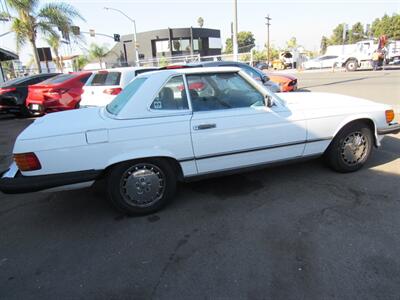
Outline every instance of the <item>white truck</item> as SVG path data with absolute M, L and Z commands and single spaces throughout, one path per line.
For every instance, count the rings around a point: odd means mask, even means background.
M 339 62 L 340 67 L 345 67 L 347 71 L 355 71 L 358 69 L 368 69 L 372 68 L 371 60 L 373 52 L 378 48 L 378 44 L 373 40 L 364 40 L 356 43 L 352 52 L 343 53 L 340 57 Z M 386 46 L 387 53 L 385 63 L 388 64 L 392 62 L 396 62 L 400 60 L 400 41 L 390 41 Z M 351 45 L 346 45 L 343 47 L 350 46 Z

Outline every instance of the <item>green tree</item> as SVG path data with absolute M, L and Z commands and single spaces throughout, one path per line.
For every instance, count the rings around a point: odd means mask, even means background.
M 101 46 L 94 43 L 92 43 L 89 48 L 89 56 L 91 59 L 95 59 L 98 60 L 99 63 L 101 68 L 103 68 L 103 61 L 104 57 L 106 57 L 109 52 L 109 50 L 105 45 Z
M 298 46 L 296 37 L 293 37 L 288 41 L 286 43 L 288 49 L 294 49 L 298 47 L 296 46 Z
M 237 37 L 238 43 L 238 52 L 241 53 L 249 52 L 254 46 L 255 44 L 255 39 L 253 34 L 249 31 L 243 31 L 239 32 Z M 232 53 L 233 51 L 233 47 L 232 40 L 233 39 L 230 38 L 226 39 L 225 53 Z
M 197 20 L 197 22 L 200 28 L 202 28 L 204 24 L 204 19 L 201 17 L 200 16 Z
M 323 56 L 326 52 L 327 48 L 329 44 L 329 41 L 327 37 L 326 36 L 322 36 L 321 41 L 320 48 L 320 52 Z
M 39 73 L 41 72 L 41 68 L 36 45 L 37 38 L 37 34 L 40 33 L 45 36 L 52 35 L 56 35 L 55 27 L 67 33 L 71 32 L 72 21 L 77 18 L 83 20 L 85 20 L 73 6 L 62 2 L 57 2 L 47 3 L 40 6 L 40 0 L 5 0 L 11 9 L 15 16 L 9 16 L 11 19 L 11 30 L 15 33 L 16 37 L 17 51 L 28 42 L 31 44 L 34 60 Z
M 390 39 L 396 39 L 394 40 L 400 39 L 400 15 L 398 14 L 394 14 L 391 16 L 389 16 L 385 14 L 382 18 L 378 18 L 374 20 L 371 26 L 371 31 L 374 37 L 378 38 L 379 37 L 383 35 L 385 35 Z
M 349 44 L 353 44 L 364 39 L 365 39 L 364 34 L 364 27 L 361 22 L 358 22 L 354 24 L 349 32 Z
M 81 71 L 84 67 L 84 66 L 88 64 L 89 61 L 87 57 L 83 55 L 81 55 L 77 57 L 73 60 L 73 65 L 74 71 Z
M 50 35 L 46 40 L 51 49 L 52 49 L 55 56 L 55 58 L 54 60 L 58 69 L 62 72 L 63 72 L 63 64 L 59 55 L 59 49 L 61 44 L 60 37 L 60 36 L 56 34 L 57 35 Z
M 346 45 L 348 42 L 348 34 L 346 34 L 346 38 L 344 42 L 343 40 L 343 36 L 344 24 L 338 24 L 333 30 L 333 32 L 330 38 L 330 44 L 334 45 L 338 45 L 343 44 L 343 41 Z

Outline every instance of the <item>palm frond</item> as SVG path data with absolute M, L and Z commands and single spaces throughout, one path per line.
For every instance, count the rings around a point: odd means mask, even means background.
M 58 34 L 52 25 L 45 22 L 38 22 L 36 25 L 37 30 L 43 35 L 46 36 L 54 36 Z
M 40 1 L 38 0 L 6 0 L 6 2 L 10 8 L 18 12 L 24 11 L 27 12 L 31 12 L 36 10 L 38 6 Z
M 17 18 L 13 18 L 11 26 L 11 30 L 15 33 L 16 39 L 16 46 L 18 52 L 24 45 L 25 45 L 27 40 L 31 39 L 31 33 L 29 24 L 23 20 Z
M 72 20 L 75 19 L 85 20 L 77 10 L 72 6 L 68 4 L 60 2 L 62 3 L 49 3 L 44 5 L 39 11 L 37 17 L 45 20 L 54 25 L 63 29 L 72 24 Z
M 57 34 L 53 35 L 52 33 L 46 40 L 46 41 L 52 49 L 57 50 L 60 48 L 60 36 Z

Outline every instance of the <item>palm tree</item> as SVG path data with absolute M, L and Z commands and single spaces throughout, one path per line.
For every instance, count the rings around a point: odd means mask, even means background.
M 202 28 L 204 24 L 204 19 L 201 17 L 200 16 L 197 20 L 197 22 L 200 28 Z
M 50 46 L 54 53 L 55 57 L 55 61 L 56 65 L 60 72 L 63 72 L 63 65 L 60 55 L 59 57 L 60 40 L 60 36 L 58 35 L 50 35 L 46 40 L 49 46 Z
M 74 70 L 77 71 L 81 71 L 84 67 L 89 61 L 87 57 L 83 55 L 81 55 L 76 58 L 75 58 L 73 62 Z
M 103 46 L 98 45 L 94 43 L 93 42 L 90 46 L 89 51 L 89 55 L 92 59 L 96 59 L 98 60 L 100 64 L 100 68 L 103 68 L 103 58 L 106 57 L 109 51 L 107 47 L 103 45 Z
M 28 42 L 30 43 L 33 51 L 33 57 L 39 73 L 41 72 L 41 68 L 36 45 L 37 36 L 38 32 L 45 36 L 52 35 L 56 35 L 56 28 L 66 33 L 71 32 L 72 21 L 77 18 L 83 20 L 83 18 L 75 8 L 68 4 L 60 2 L 46 3 L 40 7 L 40 0 L 6 0 L 7 3 L 16 16 L 8 16 L 12 19 L 11 30 L 15 33 L 16 37 L 17 51 Z

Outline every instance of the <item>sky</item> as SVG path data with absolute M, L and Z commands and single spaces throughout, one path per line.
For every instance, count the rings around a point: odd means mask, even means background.
M 287 40 L 294 36 L 299 44 L 312 51 L 319 49 L 321 39 L 323 35 L 329 36 L 336 25 L 343 23 L 353 24 L 358 21 L 364 24 L 370 23 L 376 18 L 387 14 L 400 13 L 400 1 L 388 0 L 376 1 L 362 0 L 289 0 L 238 0 L 238 31 L 250 31 L 255 35 L 257 48 L 261 49 L 266 40 L 267 34 L 265 22 L 265 16 L 271 16 L 270 39 L 271 43 L 277 47 L 284 47 Z M 137 31 L 139 32 L 164 28 L 197 27 L 197 18 L 201 16 L 204 20 L 204 28 L 220 29 L 223 44 L 226 38 L 230 37 L 230 23 L 233 18 L 233 0 L 125 0 L 116 1 L 104 0 L 66 0 L 53 2 L 65 2 L 74 6 L 82 15 L 86 21 L 76 21 L 82 32 L 94 28 L 96 32 L 110 35 L 117 33 L 122 35 L 133 33 L 132 23 L 117 12 L 104 10 L 105 6 L 117 8 L 123 11 L 136 21 Z M 13 33 L 0 38 L 0 47 L 15 50 L 15 39 Z M 94 38 L 86 36 L 87 44 L 94 42 L 112 47 L 114 43 L 112 39 L 98 36 Z M 29 60 L 30 48 L 28 44 L 20 53 L 20 57 L 23 62 Z M 0 22 L 0 34 L 9 31 L 9 23 Z M 43 40 L 39 39 L 38 46 L 47 46 Z M 62 54 L 69 54 L 69 50 L 66 46 Z M 43 4 L 49 1 L 43 0 Z

